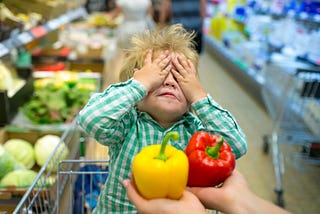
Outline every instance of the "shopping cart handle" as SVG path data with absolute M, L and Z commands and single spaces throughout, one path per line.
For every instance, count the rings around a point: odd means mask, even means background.
M 302 68 L 298 68 L 295 73 L 295 76 L 300 76 L 302 74 L 318 73 L 320 74 L 320 67 L 319 69 L 317 68 L 307 69 L 303 68 L 302 70 Z

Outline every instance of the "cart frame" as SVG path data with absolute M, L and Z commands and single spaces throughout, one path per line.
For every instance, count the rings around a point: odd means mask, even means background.
M 274 192 L 277 194 L 277 200 L 276 202 L 279 206 L 284 207 L 285 203 L 283 195 L 284 189 L 282 184 L 285 171 L 284 154 L 279 148 L 280 144 L 289 144 L 297 146 L 298 145 L 308 149 L 303 153 L 296 153 L 291 156 L 294 157 L 293 162 L 301 170 L 300 164 L 320 165 L 320 157 L 312 158 L 308 152 L 310 152 L 310 145 L 313 143 L 320 143 L 320 138 L 319 133 L 312 131 L 308 125 L 309 121 L 306 121 L 304 117 L 308 112 L 308 101 L 315 99 L 319 99 L 319 94 L 320 69 L 296 69 L 293 73 L 287 72 L 282 68 L 271 67 L 269 63 L 269 68 L 265 73 L 265 83 L 262 89 L 262 96 L 265 102 L 266 107 L 273 121 L 273 127 L 270 135 L 263 136 L 263 153 L 269 153 L 269 148 L 271 145 L 274 170 L 276 181 Z M 303 78 L 301 73 L 317 73 L 319 77 L 311 80 L 317 84 L 314 84 L 307 86 L 306 82 L 309 81 L 308 78 Z

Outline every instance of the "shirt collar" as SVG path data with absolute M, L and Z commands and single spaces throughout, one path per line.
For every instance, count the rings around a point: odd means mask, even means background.
M 163 129 L 159 124 L 159 123 L 152 118 L 147 112 L 142 112 L 137 110 L 137 114 L 138 118 L 140 118 L 152 123 L 153 123 L 159 127 L 159 128 Z M 190 112 L 186 112 L 181 119 L 168 128 L 169 129 L 171 129 L 181 124 L 182 123 L 188 122 L 189 121 L 188 118 L 192 117 L 192 113 Z

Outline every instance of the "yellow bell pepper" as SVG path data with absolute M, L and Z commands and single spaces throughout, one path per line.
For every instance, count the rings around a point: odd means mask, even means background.
M 174 147 L 166 144 L 169 139 L 177 140 L 180 135 L 176 132 L 170 132 L 165 136 L 161 145 L 151 145 L 144 148 L 135 156 L 132 165 L 132 171 L 135 183 L 138 190 L 143 197 L 147 199 L 162 198 L 179 199 L 181 196 L 187 184 L 189 167 L 188 163 L 188 159 L 184 151 L 179 150 Z

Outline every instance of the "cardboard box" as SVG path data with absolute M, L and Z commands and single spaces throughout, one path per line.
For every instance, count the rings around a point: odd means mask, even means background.
M 0 188 L 0 211 L 2 212 L 13 213 L 14 210 L 20 201 L 27 190 L 27 188 L 21 188 L 10 187 L 6 188 Z M 25 140 L 31 143 L 35 143 L 35 140 L 47 133 L 31 132 L 27 131 L 19 132 L 9 132 L 4 128 L 2 128 L 0 132 L 0 144 L 4 144 L 7 140 L 16 138 Z M 40 167 L 36 165 L 35 165 L 32 169 L 36 171 L 39 171 Z M 42 193 L 46 192 L 47 193 L 51 192 L 48 190 L 42 190 Z M 60 133 L 56 133 L 54 134 L 58 134 L 62 135 Z

